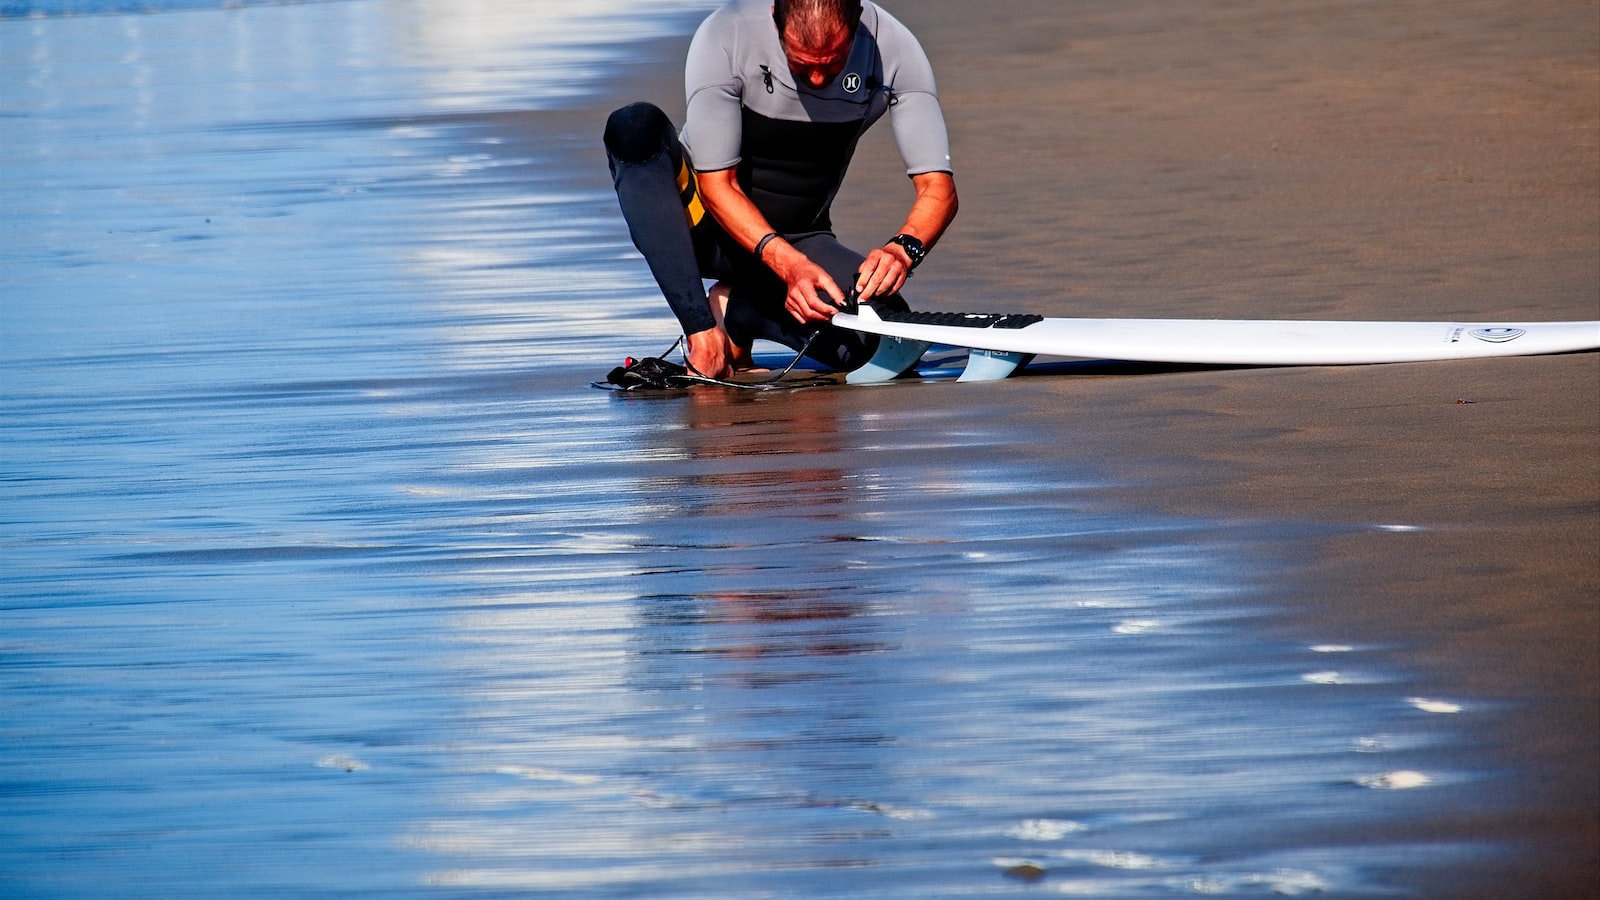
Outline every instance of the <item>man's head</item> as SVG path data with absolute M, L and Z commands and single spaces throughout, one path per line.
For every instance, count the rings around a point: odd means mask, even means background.
M 774 0 L 773 16 L 790 69 L 797 79 L 816 89 L 826 87 L 842 72 L 848 58 L 855 31 L 862 11 L 860 0 Z

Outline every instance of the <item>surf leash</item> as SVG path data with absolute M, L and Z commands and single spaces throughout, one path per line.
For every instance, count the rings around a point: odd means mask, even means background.
M 641 359 L 626 358 L 623 365 L 612 370 L 604 383 L 592 382 L 594 387 L 627 391 L 641 389 L 679 389 L 697 385 L 708 385 L 748 390 L 771 390 L 818 386 L 836 383 L 834 379 L 826 375 L 784 380 L 798 364 L 821 331 L 820 327 L 811 332 L 796 352 L 795 357 L 780 371 L 761 380 L 735 380 L 715 378 L 699 372 L 688 358 L 685 336 L 681 336 L 660 356 Z M 854 312 L 858 307 L 861 290 L 854 286 L 838 307 L 840 311 Z M 680 348 L 684 349 L 682 366 L 665 358 Z
M 681 365 L 666 358 L 684 344 L 685 338 L 681 336 L 660 357 L 626 358 L 623 365 L 613 369 L 604 382 L 593 382 L 594 387 L 626 391 L 683 389 L 697 385 L 707 385 L 747 390 L 771 390 L 818 386 L 835 383 L 835 379 L 826 375 L 803 378 L 784 379 L 793 371 L 819 333 L 820 329 L 811 333 L 784 369 L 763 379 L 747 381 L 717 378 L 705 375 L 694 369 L 687 356 L 686 347 Z

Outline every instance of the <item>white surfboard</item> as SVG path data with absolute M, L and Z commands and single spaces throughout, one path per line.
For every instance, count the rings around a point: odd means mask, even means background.
M 1048 318 L 1040 316 L 918 312 L 881 314 L 865 303 L 856 313 L 836 313 L 832 324 L 886 337 L 868 365 L 849 375 L 850 383 L 885 381 L 906 373 L 934 343 L 971 349 L 961 380 L 994 380 L 1006 377 L 1036 356 L 1203 365 L 1350 365 L 1547 354 L 1600 349 L 1600 321 L 1508 323 L 1080 318 Z

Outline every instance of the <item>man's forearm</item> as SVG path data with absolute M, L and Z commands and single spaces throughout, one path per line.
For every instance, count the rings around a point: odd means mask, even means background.
M 913 176 L 916 198 L 901 229 L 894 237 L 905 234 L 921 244 L 924 252 L 938 241 L 955 216 L 958 208 L 958 200 L 953 179 L 948 173 L 934 172 Z M 899 241 L 886 240 L 884 244 L 868 253 L 857 276 L 856 285 L 862 299 L 893 294 L 902 288 L 921 255 L 913 259 L 910 250 Z
M 737 184 L 734 169 L 701 173 L 697 174 L 697 185 L 701 198 L 707 209 L 726 233 L 746 249 L 753 252 L 762 238 L 773 231 L 766 218 Z
M 766 218 L 738 185 L 734 169 L 700 173 L 698 180 L 700 195 L 708 210 L 727 234 L 754 254 L 764 238 L 776 232 Z M 807 269 L 806 277 L 811 277 L 809 269 L 816 267 L 803 253 L 780 237 L 770 240 L 762 247 L 759 260 L 788 284 L 801 275 L 794 270 L 802 267 Z
M 953 176 L 943 172 L 933 172 L 912 177 L 917 196 L 900 231 L 916 238 L 930 248 L 937 242 L 954 218 L 958 210 L 959 203 Z

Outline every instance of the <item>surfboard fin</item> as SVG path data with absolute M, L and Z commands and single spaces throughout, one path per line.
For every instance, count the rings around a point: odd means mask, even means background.
M 886 382 L 897 378 L 911 370 L 930 346 L 930 342 L 894 337 L 883 337 L 874 355 L 867 364 L 847 374 L 846 382 L 850 384 L 865 384 Z
M 1033 360 L 1034 354 L 1029 354 L 978 349 L 971 349 L 969 353 L 967 365 L 956 381 L 961 382 L 994 381 L 1006 378 Z

